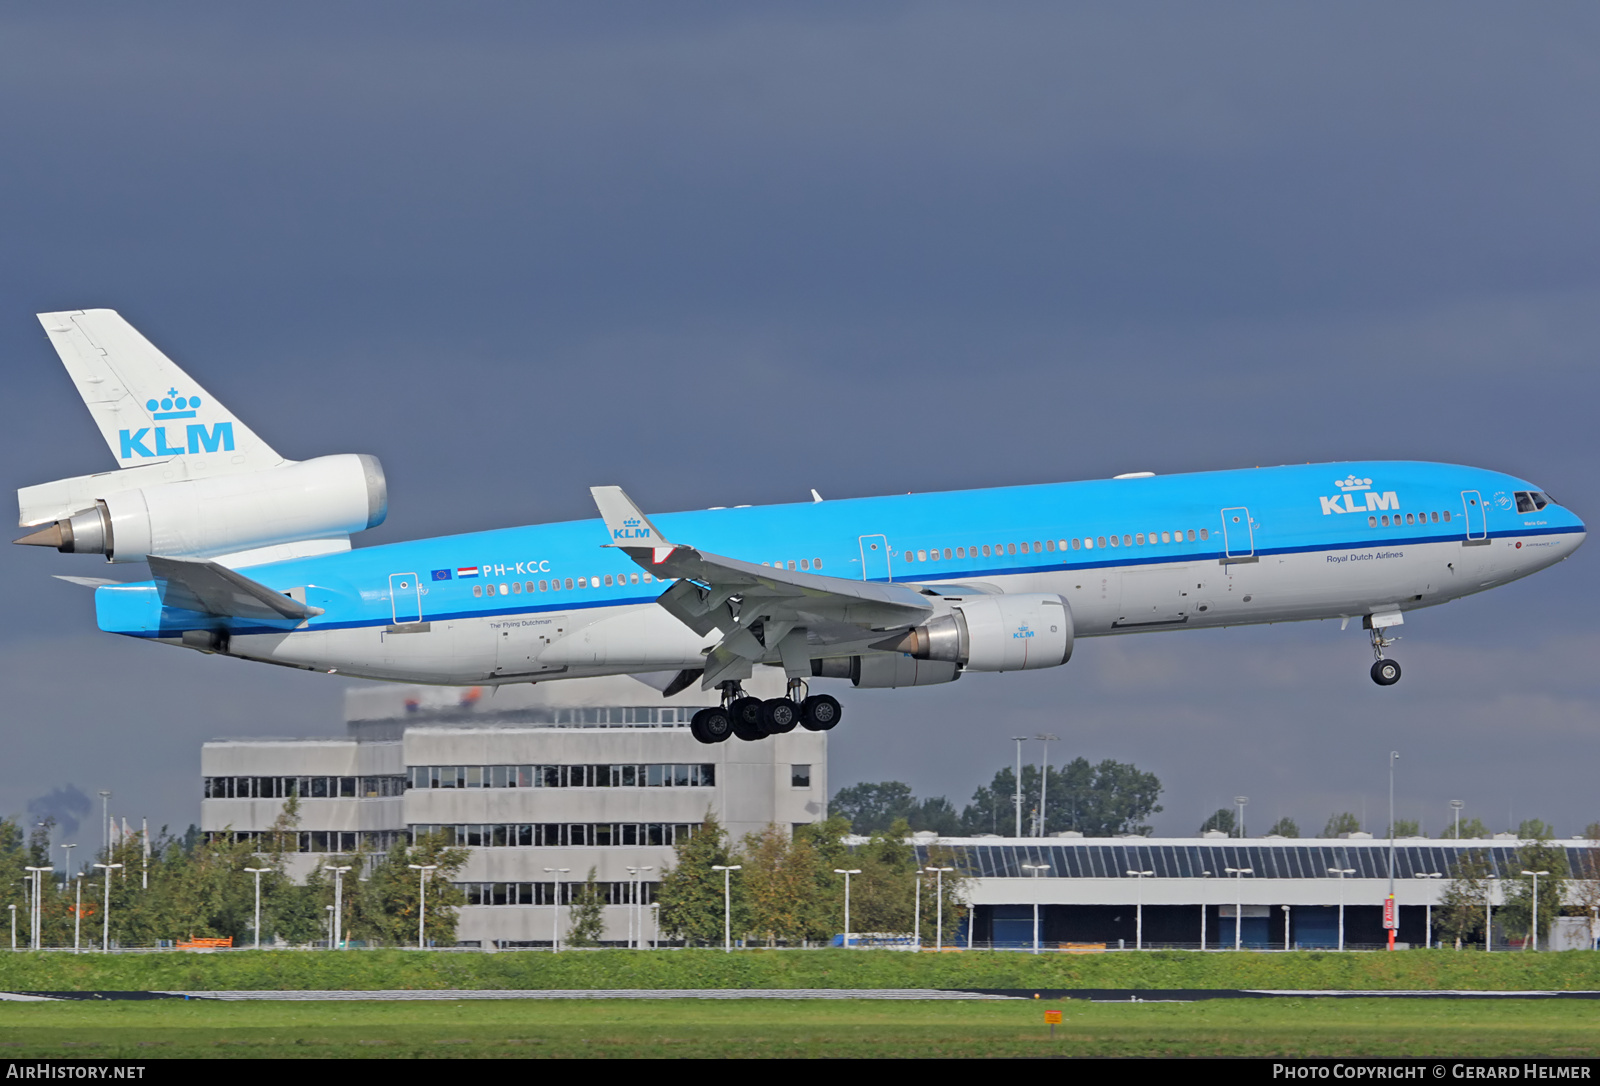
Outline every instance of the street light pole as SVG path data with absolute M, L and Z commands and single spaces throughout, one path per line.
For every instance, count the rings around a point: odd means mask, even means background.
M 1538 877 L 1549 875 L 1549 871 L 1531 871 L 1523 870 L 1521 874 L 1533 877 L 1533 906 L 1532 919 L 1530 925 L 1534 951 L 1538 951 L 1538 929 L 1539 925 L 1538 906 Z
M 408 864 L 408 868 L 419 871 L 419 906 L 418 929 L 418 944 L 419 950 L 425 949 L 426 884 L 431 872 L 437 869 L 437 865 L 430 865 Z
M 952 867 L 930 867 L 923 869 L 936 874 L 937 922 L 936 948 L 942 951 L 942 874 L 948 872 L 954 872 Z
M 834 873 L 843 874 L 845 878 L 843 945 L 847 950 L 850 946 L 850 879 L 852 875 L 861 873 L 861 869 L 833 869 Z
M 270 868 L 253 868 L 245 867 L 244 871 L 254 874 L 254 949 L 259 950 L 261 946 L 261 875 L 274 869 Z
M 1038 893 L 1036 887 L 1033 894 L 1033 952 L 1036 956 L 1040 951 L 1041 936 L 1040 931 Z M 1042 872 L 1050 869 L 1048 864 L 1021 864 L 1021 868 L 1032 872 L 1032 877 L 1036 880 Z
M 342 874 L 352 868 L 348 865 L 342 866 L 324 865 L 324 869 L 334 871 L 336 878 L 336 895 L 332 931 L 332 938 L 334 949 L 342 948 Z
M 731 872 L 742 869 L 742 865 L 713 865 L 712 870 L 724 872 L 725 892 L 725 953 L 731 953 Z M 847 918 L 848 916 L 848 878 L 847 880 Z
M 1392 910 L 1392 919 L 1386 923 L 1388 930 L 1388 949 L 1392 952 L 1395 948 L 1396 933 L 1399 925 L 1399 907 L 1395 896 L 1396 836 L 1394 794 L 1394 765 L 1399 756 L 1398 752 L 1391 751 L 1389 758 L 1389 829 L 1390 845 L 1388 861 L 1388 902 Z
M 94 867 L 104 870 L 103 928 L 102 945 L 102 952 L 109 952 L 109 893 L 111 881 L 111 874 L 113 870 L 121 869 L 123 865 L 119 863 L 111 864 L 95 863 Z M 109 793 L 102 793 L 102 795 L 109 795 Z
M 1203 899 L 1200 906 L 1200 950 L 1204 952 L 1207 948 L 1207 904 Z M 1212 873 L 1208 870 L 1203 870 L 1201 874 L 1202 878 L 1210 878 Z M 1202 898 L 1210 896 L 1202 892 Z
M 1345 931 L 1344 921 L 1345 901 L 1344 880 L 1347 875 L 1355 873 L 1355 869 L 1343 868 L 1328 868 L 1329 873 L 1339 875 L 1340 893 L 1338 939 L 1338 950 L 1344 951 Z
M 1238 826 L 1238 832 L 1237 836 L 1241 839 L 1245 837 L 1245 826 L 1244 807 L 1249 801 L 1248 796 L 1234 796 L 1234 803 L 1239 807 Z
M 1236 876 L 1236 940 L 1235 951 L 1242 950 L 1242 877 L 1253 873 L 1253 869 L 1247 869 L 1225 868 L 1226 873 Z
M 54 871 L 52 866 L 27 866 L 23 869 L 30 872 L 31 885 L 29 898 L 30 916 L 30 948 L 36 950 L 41 949 L 42 939 L 41 915 L 42 911 L 42 886 L 45 874 Z
M 1130 869 L 1125 872 L 1128 876 L 1135 877 L 1137 881 L 1136 918 L 1136 950 L 1142 950 L 1142 882 L 1145 877 L 1153 876 L 1153 870 L 1134 870 Z
M 1026 741 L 1026 737 L 1011 737 L 1016 744 L 1016 768 L 1014 806 L 1015 820 L 1015 837 L 1020 839 L 1022 835 L 1022 812 L 1023 802 L 1022 779 L 1022 761 L 1021 744 Z
M 559 953 L 559 937 L 560 879 L 553 879 L 552 910 L 552 953 Z M 555 875 L 569 873 L 570 869 L 545 867 L 545 873 Z
M 1040 770 L 1040 799 L 1037 820 L 1038 831 L 1036 836 L 1043 838 L 1046 834 L 1045 824 L 1046 818 L 1048 770 L 1048 761 L 1047 754 L 1049 741 L 1059 741 L 1057 736 L 1041 733 L 1034 737 L 1042 743 Z
M 1460 813 L 1464 805 L 1463 801 L 1455 798 L 1448 802 L 1453 814 L 1454 824 L 1454 839 L 1460 840 Z
M 82 903 L 82 885 L 83 875 L 80 871 L 76 876 L 76 891 L 74 937 L 74 954 L 80 953 L 81 937 Z
M 1431 926 L 1431 894 L 1426 904 L 1426 925 L 1425 930 L 1426 946 L 1432 949 Z M 1443 877 L 1441 872 L 1431 872 L 1427 873 L 1417 872 L 1414 877 L 1420 879 L 1435 879 Z

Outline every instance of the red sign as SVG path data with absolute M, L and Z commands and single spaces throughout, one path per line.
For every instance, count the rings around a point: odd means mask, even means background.
M 1385 899 L 1383 909 L 1383 929 L 1396 929 L 1398 925 L 1396 917 L 1396 907 L 1394 895 L 1390 894 Z

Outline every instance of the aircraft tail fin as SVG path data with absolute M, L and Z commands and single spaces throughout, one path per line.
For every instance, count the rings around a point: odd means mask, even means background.
M 276 466 L 283 458 L 112 309 L 40 313 L 38 317 L 121 469 L 193 456 L 209 457 L 208 469 L 222 471 L 253 470 Z

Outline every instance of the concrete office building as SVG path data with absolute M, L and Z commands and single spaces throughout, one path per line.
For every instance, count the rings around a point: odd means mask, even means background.
M 206 743 L 201 756 L 205 785 L 201 824 L 205 832 L 255 836 L 269 829 L 290 792 L 301 797 L 297 848 L 290 870 L 301 878 L 329 855 L 387 846 L 398 838 L 435 830 L 470 850 L 470 860 L 454 878 L 468 894 L 457 931 L 460 942 L 480 945 L 549 945 L 554 924 L 565 925 L 572 892 L 593 869 L 607 896 L 606 939 L 653 938 L 648 909 L 660 878 L 673 862 L 673 845 L 712 813 L 734 838 L 777 824 L 791 826 L 823 819 L 827 801 L 826 734 L 798 730 L 754 743 L 699 744 L 688 732 L 689 716 L 713 699 L 695 690 L 666 699 L 636 679 L 618 676 L 505 688 L 493 693 L 475 688 L 363 687 L 348 692 L 345 739 L 223 740 Z M 759 696 L 778 696 L 782 673 L 759 674 L 746 687 Z

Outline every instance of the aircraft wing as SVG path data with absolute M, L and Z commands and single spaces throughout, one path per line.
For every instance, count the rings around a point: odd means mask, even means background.
M 748 678 L 752 663 L 780 661 L 792 677 L 808 673 L 812 657 L 865 651 L 886 632 L 918 625 L 934 615 L 929 598 L 910 586 L 869 582 L 782 569 L 709 553 L 668 541 L 619 487 L 596 487 L 591 490 L 615 546 L 656 577 L 676 582 L 659 597 L 657 602 L 701 637 L 718 629 L 724 638 L 709 654 L 702 686 L 708 690 L 724 679 Z
M 322 609 L 308 606 L 215 562 L 153 555 L 147 559 L 164 605 L 218 616 L 262 620 L 302 620 L 323 613 Z

